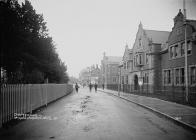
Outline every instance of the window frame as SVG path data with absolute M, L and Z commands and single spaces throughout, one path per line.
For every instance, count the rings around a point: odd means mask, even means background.
M 181 76 L 182 72 L 182 68 L 184 72 L 184 74 L 185 74 L 185 70 L 184 67 L 178 67 L 174 68 L 174 85 L 177 86 L 184 86 L 185 82 L 185 80 L 184 83 L 182 83 L 182 74 Z M 176 78 L 177 78 L 176 74 L 176 70 L 178 70 L 178 83 L 176 83 Z M 185 79 L 185 75 L 184 76 L 184 80 Z
M 162 73 L 163 73 L 163 84 L 164 86 L 169 86 L 170 85 L 171 86 L 173 81 L 172 79 L 172 69 L 163 69 L 163 72 Z M 168 83 L 169 80 L 168 79 L 168 74 L 166 73 L 166 77 L 165 77 L 165 72 L 169 72 L 170 71 L 170 83 Z M 167 79 L 165 80 L 165 79 Z M 165 82 L 166 81 L 166 82 Z
M 181 41 L 177 43 L 175 43 L 169 46 L 169 60 L 171 60 L 181 58 L 185 56 L 185 45 L 184 47 L 182 46 L 186 44 L 185 43 L 185 41 Z M 188 56 L 192 55 L 192 41 L 191 40 L 187 40 L 187 57 Z M 182 50 L 184 50 L 184 54 L 182 54 Z M 190 48 L 188 45 L 190 42 Z M 176 49 L 176 47 L 177 45 L 178 47 L 177 48 L 179 49 Z M 190 52 L 189 54 L 188 52 L 189 50 Z M 177 50 L 180 52 L 175 51 Z M 177 52 L 177 57 L 176 55 Z
M 196 70 L 196 64 L 194 65 L 189 65 L 189 82 L 190 86 L 196 86 L 196 82 L 192 84 L 191 81 L 191 68 L 194 67 L 195 67 Z M 196 74 L 195 77 L 196 79 Z

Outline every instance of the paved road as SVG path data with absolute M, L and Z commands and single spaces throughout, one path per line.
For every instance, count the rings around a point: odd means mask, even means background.
M 53 119 L 48 121 L 48 118 L 37 120 L 28 120 L 22 121 L 7 129 L 1 130 L 0 135 L 1 140 L 5 139 L 8 140 L 12 139 L 29 140 L 44 140 L 48 139 L 67 140 L 135 140 L 188 140 L 195 139 L 196 135 L 186 130 L 181 127 L 174 124 L 169 121 L 159 117 L 152 113 L 134 104 L 107 94 L 100 92 L 94 93 L 96 92 L 89 93 L 88 89 L 80 89 L 79 93 L 74 93 L 67 96 L 58 101 L 51 104 L 47 107 L 36 113 L 41 116 L 50 117 Z

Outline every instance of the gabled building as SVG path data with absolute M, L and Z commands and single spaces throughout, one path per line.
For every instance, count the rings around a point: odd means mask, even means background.
M 119 64 L 122 60 L 122 57 L 112 56 L 106 56 L 105 52 L 101 61 L 101 81 L 102 81 L 101 83 L 105 85 L 106 88 L 110 88 L 113 85 L 117 85 L 119 82 L 119 77 L 118 68 Z
M 141 23 L 139 25 L 138 31 L 136 35 L 135 41 L 132 48 L 131 53 L 129 53 L 130 63 L 131 64 L 129 72 L 130 82 L 128 82 L 132 85 L 133 85 L 131 90 L 138 90 L 139 88 L 139 84 L 143 85 L 141 90 L 145 90 L 148 92 L 153 92 L 156 88 L 160 88 L 161 84 L 160 78 L 161 76 L 161 57 L 159 53 L 161 49 L 161 45 L 167 42 L 168 36 L 169 36 L 169 32 L 168 31 L 164 31 L 148 30 L 144 29 Z
M 120 84 L 122 85 L 120 86 L 122 91 L 126 91 L 129 90 L 129 86 L 131 83 L 131 78 L 130 71 L 134 70 L 133 69 L 133 62 L 132 55 L 133 57 L 132 53 L 132 49 L 129 49 L 128 45 L 126 43 L 124 54 L 123 53 L 122 61 L 119 66 L 120 81 L 119 85 Z
M 128 45 L 126 45 L 125 48 L 124 54 L 122 60 L 121 75 L 121 83 L 124 84 L 131 84 L 131 80 L 130 82 L 131 77 L 130 77 L 129 73 L 133 68 L 133 59 L 131 58 L 132 54 L 131 56 L 132 52 L 132 49 L 130 49 L 129 50 Z
M 184 16 L 181 11 L 180 9 L 179 12 L 175 18 L 174 19 L 174 25 L 168 39 L 168 41 L 166 44 L 162 45 L 161 52 L 161 59 L 162 75 L 162 79 L 161 83 L 164 91 L 167 87 L 167 91 L 168 90 L 175 87 L 175 90 L 182 91 L 177 94 L 183 93 L 185 90 L 184 85 L 185 87 L 185 33 Z M 196 20 L 187 20 L 187 45 L 188 73 L 188 81 L 190 89 L 190 93 L 192 92 L 196 93 Z

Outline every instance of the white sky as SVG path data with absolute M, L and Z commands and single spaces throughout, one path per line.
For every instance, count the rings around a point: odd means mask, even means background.
M 79 72 L 84 68 L 93 64 L 99 64 L 103 56 L 103 52 L 105 51 L 106 55 L 115 56 L 122 56 L 124 52 L 124 47 L 127 42 L 130 48 L 132 47 L 138 28 L 140 21 L 142 22 L 144 29 L 161 30 L 171 31 L 173 24 L 173 19 L 178 13 L 179 9 L 183 9 L 183 0 L 30 0 L 32 4 L 38 13 L 43 13 L 49 32 L 56 44 L 57 51 L 62 61 L 64 61 L 68 68 L 68 75 L 78 77 Z M 187 16 L 190 19 L 196 19 L 196 0 L 186 0 Z

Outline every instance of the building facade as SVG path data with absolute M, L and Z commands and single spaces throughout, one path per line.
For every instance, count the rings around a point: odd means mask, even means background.
M 110 86 L 117 85 L 119 82 L 119 77 L 118 68 L 119 64 L 122 60 L 122 57 L 112 56 L 106 56 L 106 55 L 104 52 L 103 58 L 101 62 L 101 83 L 105 85 L 106 88 L 110 88 Z
M 161 55 L 162 81 L 161 83 L 163 87 L 163 90 L 168 89 L 166 90 L 173 89 L 176 91 L 182 91 L 178 93 L 179 96 L 181 92 L 182 94 L 182 98 L 185 91 L 185 33 L 184 16 L 181 11 L 180 9 L 179 12 L 175 18 L 174 19 L 174 25 L 168 39 L 168 42 L 164 45 L 162 45 L 161 51 Z M 196 94 L 196 20 L 187 20 L 186 30 L 187 36 L 187 46 L 188 76 L 188 81 L 189 89 L 190 94 Z
M 141 85 L 142 85 L 142 90 L 144 90 L 148 92 L 152 92 L 157 89 L 160 88 L 161 84 L 160 78 L 161 74 L 160 72 L 161 70 L 161 61 L 159 53 L 161 49 L 161 45 L 167 41 L 169 35 L 169 31 L 161 31 L 149 30 L 143 29 L 143 27 L 141 23 L 140 23 L 132 49 L 130 49 L 126 46 L 123 58 L 123 67 L 121 67 L 122 80 L 121 84 L 127 84 L 131 86 L 125 89 L 131 91 L 139 90 Z
M 94 83 L 101 84 L 100 78 L 101 76 L 101 70 L 98 65 L 94 66 L 96 65 L 92 65 L 91 67 L 88 67 L 82 70 L 79 75 L 79 78 L 81 82 L 82 83 L 86 85 L 88 85 L 89 83 L 96 84 Z
M 172 100 L 179 102 L 185 102 L 185 94 L 186 96 L 185 87 L 185 31 L 184 16 L 180 9 L 179 12 L 174 19 L 174 25 L 171 32 L 165 31 L 161 31 L 149 30 L 143 29 L 142 24 L 140 23 L 132 49 L 129 49 L 128 45 L 126 45 L 122 61 L 119 67 L 119 71 L 121 79 L 119 83 L 122 91 L 129 92 L 143 91 L 140 93 L 151 93 L 157 96 Z M 191 20 L 187 19 L 186 22 L 187 46 L 187 58 L 188 64 L 187 68 L 188 74 L 188 93 L 189 103 L 196 105 L 196 46 L 196 20 Z

